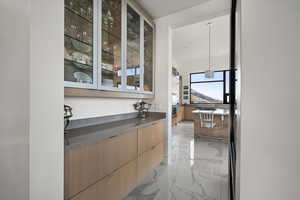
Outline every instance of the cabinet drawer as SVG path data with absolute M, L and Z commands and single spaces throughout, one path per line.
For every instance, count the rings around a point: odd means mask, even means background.
M 131 161 L 137 159 L 138 149 L 138 137 L 137 130 L 134 131 L 130 132 L 129 132 L 120 136 L 120 143 L 121 141 L 120 148 L 120 165 L 122 166 Z
M 160 122 L 151 126 L 139 129 L 138 130 L 138 137 L 139 143 L 138 149 L 139 155 L 151 149 L 158 144 L 164 141 L 164 136 L 165 130 L 164 122 Z
M 122 198 L 128 195 L 137 185 L 137 159 L 134 160 L 120 169 L 120 176 L 121 174 L 120 182 L 121 188 L 120 186 L 121 192 L 121 196 Z
M 104 177 L 103 162 L 104 153 L 103 148 L 103 142 L 99 142 L 99 143 L 92 145 L 80 147 L 69 151 L 65 153 L 65 193 L 65 198 L 69 198 L 73 196 L 79 192 L 103 177 Z
M 117 169 L 133 160 L 137 160 L 137 148 L 138 144 L 137 135 L 137 130 L 131 132 L 125 133 L 119 136 L 113 137 L 92 145 L 89 145 L 73 149 L 65 153 L 65 199 L 68 199 L 79 193 L 90 185 L 100 180 L 105 176 L 110 174 Z
M 150 174 L 153 169 L 157 167 L 164 158 L 164 143 L 160 143 L 152 149 L 146 152 L 139 156 L 138 161 L 138 183 L 141 183 L 146 176 Z
M 113 137 L 104 141 L 104 148 L 105 150 L 103 163 L 104 167 L 104 171 L 105 175 L 109 175 L 112 172 L 129 162 L 136 159 L 137 157 L 137 148 L 138 144 L 137 135 L 137 130 L 123 134 L 119 136 Z
M 153 164 L 152 167 L 152 168 L 156 168 L 161 162 L 164 158 L 164 143 L 160 143 L 160 144 L 156 146 L 153 150 L 151 159 Z
M 137 159 L 133 161 L 132 161 L 126 165 L 112 173 L 80 193 L 78 195 L 71 199 L 72 200 L 120 200 L 124 197 L 136 187 L 137 181 Z
M 94 185 L 93 185 L 70 200 L 106 200 L 106 198 L 105 187 L 107 182 L 107 178 L 104 179 L 98 182 Z
M 120 149 L 121 142 L 120 137 L 115 136 L 104 141 L 104 150 L 105 150 L 103 162 L 105 176 L 110 174 L 118 168 L 119 168 L 120 164 L 120 157 L 119 152 L 120 154 L 121 148 Z

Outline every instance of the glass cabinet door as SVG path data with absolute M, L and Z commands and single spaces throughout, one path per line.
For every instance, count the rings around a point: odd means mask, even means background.
M 87 85 L 91 85 L 95 84 L 96 80 L 94 80 L 94 74 L 93 49 L 93 0 L 65 0 L 65 14 L 64 37 L 64 80 L 72 85 L 72 84 Z
M 121 34 L 122 4 L 122 0 L 102 0 L 102 51 L 101 80 L 101 86 L 110 88 L 113 87 L 117 88 L 122 86 L 121 85 Z
M 131 89 L 138 90 L 140 89 L 140 41 L 141 33 L 140 35 L 141 29 L 140 31 L 141 27 L 140 15 L 132 8 L 128 5 L 127 6 L 127 65 L 126 69 L 127 83 L 127 89 Z
M 104 90 L 138 93 L 149 93 L 153 92 L 154 62 L 153 56 L 154 40 L 154 29 L 152 23 L 148 21 L 145 17 L 132 2 L 125 0 L 65 0 L 64 10 L 65 16 L 64 20 L 65 24 L 64 29 L 64 73 L 65 87 L 86 88 Z
M 144 91 L 148 91 L 152 92 L 153 90 L 153 50 L 154 44 L 153 46 L 154 38 L 153 39 L 154 35 L 153 27 L 149 25 L 145 20 L 144 22 L 144 78 Z

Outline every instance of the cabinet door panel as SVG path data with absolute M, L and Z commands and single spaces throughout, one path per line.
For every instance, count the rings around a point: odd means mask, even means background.
M 116 88 L 121 86 L 121 79 L 120 75 L 121 71 L 121 29 L 122 24 L 121 23 L 122 20 L 121 15 L 122 7 L 121 9 L 122 1 L 120 0 L 102 0 L 102 36 L 101 34 L 102 40 L 102 67 L 101 71 L 102 77 L 101 84 L 102 86 L 112 88 L 112 87 Z
M 141 25 L 140 15 L 129 5 L 127 5 L 127 54 L 126 52 L 127 58 L 126 72 L 127 78 L 127 89 L 139 90 L 140 88 L 140 56 L 140 51 L 141 27 L 140 29 Z
M 155 142 L 155 134 L 156 129 L 154 125 L 147 127 L 139 129 L 139 154 L 141 154 L 151 149 L 153 146 Z
M 155 168 L 158 166 L 163 159 L 164 157 L 164 143 L 160 143 L 160 144 L 156 146 L 153 150 L 152 156 L 152 160 L 151 158 L 153 164 L 152 167 Z
M 164 143 L 160 143 L 160 144 L 154 147 L 149 151 L 146 152 L 139 156 L 138 161 L 138 183 L 141 183 L 146 176 L 150 174 L 152 170 L 156 168 L 164 158 Z
M 69 198 L 70 197 L 76 194 L 84 189 L 88 186 L 94 183 L 99 180 L 104 176 L 103 165 L 102 166 L 103 160 L 103 143 L 101 142 L 96 144 L 77 148 L 69 151 L 65 153 L 65 197 Z
M 91 87 L 95 87 L 96 82 L 96 78 L 94 75 L 97 70 L 94 61 L 94 53 L 95 49 L 93 45 L 93 29 L 94 31 L 93 13 L 94 9 L 92 0 L 65 0 L 65 7 L 64 11 L 65 15 L 64 36 L 64 74 L 65 86 L 76 86 L 80 87 L 84 86 Z
M 106 196 L 107 195 L 105 189 L 105 187 L 107 183 L 107 178 L 105 178 L 103 179 L 95 184 L 95 185 L 90 186 L 90 187 L 73 198 L 70 200 L 105 200 L 107 199 Z
M 120 186 L 121 179 L 121 175 L 120 170 L 118 170 L 116 171 L 108 177 L 106 182 L 105 189 L 106 193 L 105 195 L 106 199 L 104 200 L 119 200 L 121 196 L 121 184 Z
M 163 141 L 164 141 L 164 132 L 165 134 L 164 126 L 164 122 L 160 122 L 156 124 L 148 127 L 142 128 L 138 130 L 138 134 L 139 146 L 138 145 L 139 151 L 139 155 L 145 152 L 146 151 L 150 150 L 150 149 Z
M 154 59 L 153 61 L 154 37 L 154 31 L 153 27 L 148 24 L 147 21 L 144 21 L 144 90 L 147 91 L 153 91 L 153 71 L 154 66 L 153 63 Z
M 120 169 L 120 173 L 121 177 L 120 176 L 121 193 L 121 197 L 125 197 L 128 194 L 136 187 L 137 183 L 137 159 L 136 159 Z
M 151 171 L 151 151 L 148 151 L 144 153 L 140 156 L 139 155 L 138 162 L 138 183 L 142 183 L 141 182 Z
M 137 130 L 134 131 L 130 132 L 129 132 L 120 136 L 120 165 L 122 166 L 129 162 L 130 161 L 135 160 L 137 157 L 137 153 L 138 149 L 137 147 L 138 143 L 137 134 Z
M 79 194 L 73 198 L 71 199 L 74 200 L 99 200 L 97 192 L 97 185 L 93 185 L 95 186 L 92 186 L 86 190 Z
M 155 128 L 154 135 L 154 140 L 152 145 L 156 145 L 164 141 L 164 122 L 160 122 L 156 124 L 155 123 L 154 130 Z
M 136 187 L 137 183 L 137 160 L 134 160 L 129 163 L 111 174 L 102 179 L 102 180 L 91 186 L 87 189 L 80 193 L 71 200 L 119 200 L 126 196 L 126 195 Z
M 108 175 L 115 170 L 120 166 L 120 148 L 121 142 L 120 137 L 116 137 L 113 137 L 104 141 L 104 147 L 105 151 L 104 156 L 104 161 L 103 163 L 104 167 L 104 171 L 105 175 Z

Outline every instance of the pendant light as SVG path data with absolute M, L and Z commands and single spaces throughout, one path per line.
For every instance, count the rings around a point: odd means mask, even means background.
M 209 68 L 205 73 L 205 78 L 214 78 L 214 71 L 211 70 L 211 28 L 212 24 L 210 21 L 207 25 L 208 27 L 209 43 L 209 55 L 208 64 L 209 62 L 208 66 Z

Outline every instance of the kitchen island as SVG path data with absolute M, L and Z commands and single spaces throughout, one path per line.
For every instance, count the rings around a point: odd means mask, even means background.
M 228 109 L 209 109 L 211 110 L 203 109 L 197 109 L 191 112 L 196 116 L 194 119 L 194 133 L 195 137 L 204 136 L 214 137 L 227 138 L 229 132 L 228 128 L 229 118 L 229 113 Z M 209 126 L 208 127 L 207 122 L 202 122 L 206 120 L 201 120 L 201 115 L 204 116 L 204 115 L 211 116 L 213 121 L 209 122 Z

